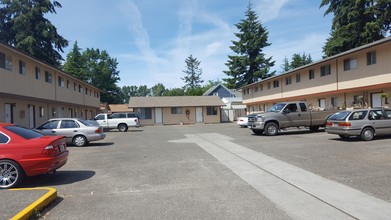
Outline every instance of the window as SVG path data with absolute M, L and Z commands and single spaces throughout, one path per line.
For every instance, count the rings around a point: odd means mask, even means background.
M 309 78 L 310 80 L 315 78 L 315 73 L 314 69 L 310 69 L 309 72 Z
M 182 114 L 183 112 L 182 107 L 172 107 L 171 110 L 171 114 Z
M 258 89 L 260 88 L 256 87 L 254 88 L 254 92 L 258 92 Z
M 19 61 L 19 73 L 23 75 L 27 74 L 26 73 L 26 65 L 24 61 L 20 60 Z
M 139 108 L 138 110 L 137 108 L 137 113 L 140 119 L 152 119 L 152 109 L 150 108 Z
M 46 71 L 45 72 L 45 82 L 52 83 L 52 74 Z
M 85 88 L 85 94 L 88 95 L 88 88 Z
M 64 87 L 64 79 L 63 78 L 59 76 L 58 79 L 58 84 L 60 87 Z
M 331 104 L 333 108 L 337 108 L 338 104 L 338 99 L 336 98 L 331 98 Z
M 279 81 L 278 80 L 274 80 L 273 83 L 273 88 L 275 88 L 279 87 Z
M 287 77 L 286 79 L 285 77 L 285 83 L 286 85 L 290 85 L 292 80 L 291 81 L 291 77 Z
M 0 144 L 4 144 L 9 142 L 10 138 L 6 135 L 2 133 L 0 133 Z
M 38 80 L 40 80 L 41 76 L 39 75 L 41 75 L 40 70 L 40 68 L 36 67 L 35 68 L 35 78 Z
M 299 83 L 301 80 L 301 76 L 299 72 L 297 75 L 296 73 L 296 83 Z
M 40 129 L 56 129 L 58 125 L 59 121 L 60 120 L 53 120 L 49 121 L 45 123 L 39 127 L 37 128 Z
M 70 82 L 71 81 L 67 80 L 67 89 L 71 88 L 70 87 Z
M 44 108 L 40 106 L 39 109 L 39 116 L 41 119 L 44 115 Z
M 350 59 L 345 59 L 344 62 L 344 71 L 350 70 L 352 69 L 356 69 L 357 67 L 357 59 L 353 58 L 348 58 Z
M 300 108 L 302 112 L 306 112 L 307 111 L 307 107 L 305 103 L 299 103 Z
M 40 133 L 33 130 L 18 126 L 5 126 L 7 127 L 3 127 L 6 129 L 17 135 L 22 137 L 26 139 L 31 139 L 38 138 L 44 136 L 44 135 Z
M 267 84 L 267 89 L 270 89 L 271 87 L 271 83 L 269 81 Z
M 320 69 L 320 74 L 321 78 L 323 76 L 329 75 L 331 74 L 330 67 L 330 63 L 329 65 L 321 66 Z
M 79 83 L 78 88 L 78 90 L 81 94 L 82 90 L 82 87 Z
M 263 91 L 263 85 L 260 85 L 259 89 L 261 90 L 259 91 Z
M 109 118 L 126 118 L 126 116 L 127 118 L 126 113 L 114 113 L 110 115 Z
M 78 84 L 74 83 L 74 91 L 78 90 L 77 89 L 77 85 Z
M 217 111 L 218 113 L 217 108 L 218 107 L 213 106 L 208 106 L 207 109 L 207 115 L 217 115 Z
M 6 56 L 5 54 L 0 52 L 0 68 L 6 69 L 7 70 L 12 71 L 12 57 L 10 56 Z
M 66 129 L 67 128 L 78 128 L 79 126 L 75 121 L 71 120 L 62 120 L 60 126 L 60 128 Z
M 367 111 L 357 111 L 353 113 L 352 113 L 349 118 L 349 120 L 360 120 L 364 119 L 367 113 Z
M 353 98 L 353 104 L 361 104 L 362 98 L 362 96 L 358 95 L 354 95 Z
M 292 104 L 288 104 L 285 108 L 284 111 L 288 110 L 288 112 L 298 112 L 298 109 L 296 103 L 290 103 Z
M 367 65 L 377 64 L 376 63 L 376 52 L 374 51 L 370 52 L 368 52 L 367 55 Z
M 383 120 L 385 119 L 385 115 L 383 114 L 382 110 L 373 110 L 369 112 L 368 119 L 371 120 Z

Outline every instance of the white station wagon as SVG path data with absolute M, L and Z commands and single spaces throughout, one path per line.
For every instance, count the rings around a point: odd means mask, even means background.
M 330 116 L 327 120 L 325 129 L 327 133 L 339 135 L 341 138 L 346 139 L 352 136 L 357 136 L 366 141 L 372 140 L 375 136 L 380 135 L 391 135 L 391 109 L 381 108 L 375 108 L 371 109 L 364 109 L 346 110 L 338 112 Z

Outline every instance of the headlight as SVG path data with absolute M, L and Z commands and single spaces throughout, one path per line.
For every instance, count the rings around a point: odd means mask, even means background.
M 264 122 L 264 118 L 262 116 L 258 116 L 256 119 L 257 122 Z

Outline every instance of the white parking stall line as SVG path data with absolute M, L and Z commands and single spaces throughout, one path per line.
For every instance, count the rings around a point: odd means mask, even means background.
M 391 204 L 387 202 L 374 197 L 339 183 L 322 177 L 297 167 L 291 165 L 258 152 L 231 142 L 232 138 L 216 133 L 207 133 L 209 134 L 186 135 L 187 138 L 178 140 L 170 141 L 178 143 L 195 143 L 218 160 L 284 211 L 291 217 L 295 219 L 390 219 L 391 213 Z

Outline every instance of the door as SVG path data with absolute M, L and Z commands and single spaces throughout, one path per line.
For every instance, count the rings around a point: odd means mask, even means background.
M 304 112 L 300 111 L 296 103 L 292 103 L 287 105 L 284 109 L 282 114 L 280 124 L 282 125 L 279 127 L 286 127 L 305 126 L 309 126 L 310 124 L 310 117 L 309 112 Z
M 326 99 L 319 99 L 319 107 L 322 109 L 326 109 Z
M 162 108 L 155 108 L 155 124 L 163 124 L 163 119 Z
M 29 105 L 29 126 L 30 128 L 34 128 L 35 126 L 35 106 L 33 105 Z
M 12 104 L 5 104 L 5 121 L 3 122 L 9 123 L 13 123 L 13 108 Z
M 229 109 L 223 109 L 222 112 L 221 118 L 222 122 L 229 122 Z
M 371 93 L 372 101 L 372 107 L 380 107 L 382 106 L 381 99 L 381 93 L 373 93 L 372 95 Z
M 203 112 L 202 107 L 196 107 L 196 123 L 202 123 L 203 121 Z

